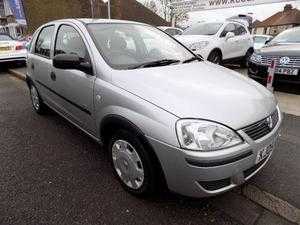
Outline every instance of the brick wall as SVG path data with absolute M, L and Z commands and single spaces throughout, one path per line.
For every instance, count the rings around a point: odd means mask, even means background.
M 171 24 L 167 22 L 162 18 L 163 17 L 158 16 L 150 10 L 142 5 L 142 4 L 134 0 L 117 0 L 117 1 L 119 5 L 120 19 L 129 20 L 147 23 L 152 25 L 159 26 L 168 26 Z
M 92 13 L 90 5 L 90 0 L 23 0 L 24 8 L 28 25 L 28 32 L 31 33 L 38 27 L 43 24 L 52 20 L 66 18 L 88 18 L 92 16 Z M 123 19 L 137 21 L 146 23 L 151 24 L 156 26 L 163 25 L 170 25 L 165 20 L 154 13 L 153 12 L 134 0 L 111 0 L 111 14 L 113 19 Z M 94 0 L 93 14 L 97 18 L 107 18 L 107 6 L 100 0 Z

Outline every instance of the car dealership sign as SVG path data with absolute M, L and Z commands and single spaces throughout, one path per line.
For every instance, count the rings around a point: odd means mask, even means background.
M 171 5 L 173 6 L 175 10 L 194 11 L 203 10 L 207 10 L 225 8 L 237 7 L 262 4 L 274 3 L 292 1 L 290 0 L 239 0 L 173 0 Z

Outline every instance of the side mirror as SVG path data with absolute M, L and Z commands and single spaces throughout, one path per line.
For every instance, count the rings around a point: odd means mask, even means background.
M 227 32 L 226 36 L 225 34 L 225 39 L 227 40 L 234 37 L 236 35 L 232 32 Z
M 92 75 L 92 65 L 91 67 L 90 63 L 82 62 L 77 54 L 59 54 L 53 57 L 53 65 L 55 68 L 62 69 L 66 69 L 64 70 L 70 69 L 74 69 L 79 70 L 88 74 Z

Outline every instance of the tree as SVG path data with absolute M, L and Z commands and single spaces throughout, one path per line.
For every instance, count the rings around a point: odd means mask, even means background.
M 157 10 L 156 2 L 153 0 L 146 0 L 144 4 L 144 5 L 152 11 L 156 13 L 157 13 L 158 9 Z
M 189 16 L 187 12 L 188 11 L 178 11 L 174 13 L 175 21 L 175 25 L 179 23 L 183 23 L 188 21 L 189 20 Z
M 170 6 L 170 5 L 172 1 L 173 0 L 159 0 L 159 1 L 161 5 L 161 10 L 165 20 L 167 20 L 171 13 Z

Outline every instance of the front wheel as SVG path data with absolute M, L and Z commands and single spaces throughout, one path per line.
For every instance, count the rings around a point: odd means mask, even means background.
M 130 132 L 124 130 L 120 130 L 112 137 L 110 141 L 109 148 L 111 163 L 114 173 L 121 184 L 125 190 L 132 194 L 139 196 L 144 196 L 149 195 L 154 193 L 156 189 L 157 179 L 155 175 L 155 167 L 150 155 L 138 138 Z
M 216 50 L 212 51 L 209 55 L 207 59 L 211 62 L 219 65 L 222 63 L 222 56 L 220 52 Z

